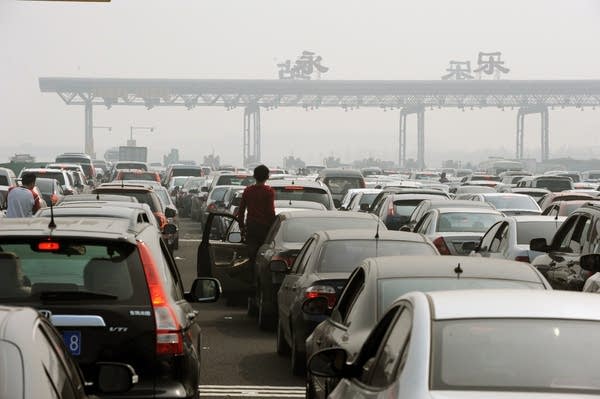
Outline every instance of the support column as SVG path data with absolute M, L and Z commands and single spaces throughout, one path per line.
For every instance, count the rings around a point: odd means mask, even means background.
M 243 162 L 245 167 L 252 163 L 260 162 L 261 158 L 261 135 L 260 112 L 260 108 L 257 104 L 253 104 L 246 107 L 244 111 L 244 121 L 243 144 Z
M 93 106 L 91 101 L 86 101 L 85 106 L 85 142 L 84 146 L 85 150 L 85 153 L 89 155 L 93 158 L 95 158 L 94 149 L 93 126 Z
M 400 114 L 399 143 L 399 163 L 400 167 L 406 167 L 406 144 L 407 116 L 410 114 L 417 114 L 417 167 L 420 169 L 424 169 L 425 165 L 425 139 L 424 116 L 425 107 L 421 106 L 415 106 L 413 107 L 406 107 L 401 109 Z
M 541 139 L 542 149 L 541 156 L 542 162 L 549 160 L 549 115 L 548 108 L 546 107 L 541 113 Z
M 518 110 L 517 119 L 516 153 L 516 159 L 523 159 L 524 153 L 524 136 L 525 116 L 531 114 L 540 114 L 541 134 L 541 162 L 549 160 L 549 114 L 547 106 L 533 106 L 531 107 L 522 107 Z
M 516 159 L 523 159 L 524 133 L 524 118 L 525 114 L 524 114 L 522 109 L 520 107 L 517 114 L 517 124 L 516 147 Z

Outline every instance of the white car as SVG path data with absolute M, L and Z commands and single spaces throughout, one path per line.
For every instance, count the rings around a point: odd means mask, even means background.
M 531 262 L 536 257 L 544 253 L 530 250 L 530 241 L 535 238 L 545 238 L 547 242 L 551 242 L 555 233 L 567 217 L 523 215 L 524 216 L 508 216 L 492 225 L 470 255 L 477 256 L 514 260 L 518 261 Z
M 311 374 L 326 378 L 342 378 L 328 398 L 443 399 L 467 398 L 488 399 L 494 398 L 513 399 L 537 398 L 552 399 L 585 398 L 599 397 L 600 392 L 600 377 L 597 370 L 600 364 L 596 343 L 600 328 L 600 296 L 573 292 L 537 290 L 457 290 L 459 291 L 417 292 L 408 293 L 395 301 L 373 329 L 353 364 L 346 363 L 346 350 L 339 348 L 328 348 L 313 355 L 308 363 Z
M 530 196 L 525 194 L 509 193 L 498 193 L 483 193 L 473 194 L 468 198 L 462 198 L 477 201 L 482 201 L 490 203 L 498 210 L 507 215 L 514 215 L 529 214 L 540 215 L 542 210 L 535 200 Z

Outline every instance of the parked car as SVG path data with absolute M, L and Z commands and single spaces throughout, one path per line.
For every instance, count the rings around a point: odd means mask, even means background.
M 438 208 L 429 210 L 421 219 L 414 228 L 414 232 L 420 233 L 430 238 L 438 250 L 442 255 L 466 255 L 469 251 L 464 248 L 463 244 L 470 242 L 478 243 L 485 232 L 496 222 L 502 218 L 502 213 L 493 209 L 464 207 L 466 208 Z
M 463 198 L 474 201 L 481 201 L 490 203 L 493 207 L 506 215 L 523 215 L 527 214 L 534 215 L 540 215 L 542 211 L 534 199 L 528 195 L 511 193 L 481 193 L 479 194 L 473 194 L 468 198 Z
M 134 215 L 138 215 L 131 219 L 138 223 L 149 223 L 156 227 L 160 232 L 160 228 L 151 209 L 147 204 L 143 203 L 124 201 L 100 200 L 95 200 L 91 201 L 68 201 L 59 203 L 54 210 L 59 210 L 59 212 L 67 212 L 66 208 L 75 211 L 81 208 L 96 208 L 90 211 L 89 217 L 114 217 L 109 214 L 110 209 L 116 208 L 129 209 L 135 211 Z M 37 216 L 48 216 L 52 215 L 49 209 L 45 209 L 44 212 L 38 211 Z
M 395 300 L 373 329 L 353 362 L 347 363 L 348 355 L 343 348 L 330 348 L 317 352 L 309 361 L 310 373 L 323 378 L 335 378 L 341 380 L 328 398 L 370 398 L 419 399 L 443 397 L 518 398 L 537 396 L 564 398 L 592 397 L 598 394 L 597 372 L 593 367 L 580 367 L 590 361 L 590 348 L 594 347 L 600 324 L 600 297 L 594 295 L 538 290 L 458 290 L 431 292 L 412 292 Z
M 321 298 L 307 299 L 303 305 L 303 311 L 315 317 L 323 315 L 327 319 L 320 323 L 306 341 L 306 353 L 308 358 L 319 351 L 327 348 L 338 347 L 343 348 L 347 353 L 347 360 L 351 362 L 355 361 L 364 342 L 371 330 L 396 298 L 413 291 L 432 291 L 474 289 L 552 289 L 550 285 L 535 267 L 512 261 L 481 259 L 464 257 L 452 258 L 433 256 L 393 256 L 366 259 L 351 275 L 332 311 Z M 333 389 L 338 381 L 334 379 L 324 379 L 308 374 L 306 398 L 325 398 Z M 456 269 L 460 263 L 459 279 Z
M 157 227 L 152 213 L 150 211 L 150 219 L 145 209 L 141 209 L 139 205 L 148 205 L 144 204 L 137 204 L 136 208 L 117 206 L 110 206 L 113 204 L 106 202 L 100 202 L 96 203 L 71 203 L 56 207 L 52 211 L 48 208 L 41 209 L 33 216 L 38 217 L 44 217 L 48 218 L 52 216 L 56 218 L 70 217 L 71 218 L 80 218 L 88 220 L 95 218 L 106 218 L 123 219 L 128 220 L 132 229 L 138 224 L 151 224 Z M 123 204 L 131 204 L 129 203 L 120 203 Z
M 550 205 L 546 207 L 542 213 L 542 215 L 555 216 L 569 216 L 573 212 L 578 209 L 582 206 L 586 204 L 591 203 L 596 205 L 600 205 L 600 201 L 579 200 L 575 200 L 563 201 L 559 200 L 551 203 Z
M 96 370 L 91 379 L 85 380 L 80 369 L 69 354 L 63 341 L 64 337 L 52 325 L 49 320 L 33 309 L 25 307 L 0 306 L 0 378 L 0 390 L 3 398 L 37 399 L 41 398 L 80 399 L 93 398 L 85 394 L 94 391 L 101 393 L 124 394 L 136 384 L 138 377 L 130 366 L 120 363 L 97 362 L 93 365 Z
M 7 205 L 6 202 L 8 191 L 11 187 L 17 187 L 17 179 L 15 173 L 11 169 L 0 167 L 0 209 L 5 209 Z
M 529 244 L 532 239 L 541 237 L 549 241 L 554 235 L 566 218 L 561 217 L 518 215 L 520 216 L 508 216 L 495 223 L 484 235 L 479 243 L 475 243 L 465 244 L 462 248 L 466 251 L 474 250 L 470 255 L 477 256 L 513 260 L 525 262 L 530 262 L 543 253 L 530 250 Z
M 341 201 L 348 191 L 349 189 L 360 188 L 366 188 L 365 182 L 363 176 L 359 170 L 347 169 L 326 168 L 319 171 L 318 176 L 316 180 L 324 183 L 332 194 L 335 207 L 338 208 L 341 206 Z
M 544 254 L 537 257 L 531 262 L 545 276 L 555 289 L 581 291 L 586 279 L 590 276 L 590 272 L 581 268 L 580 258 L 585 255 L 600 253 L 600 206 L 590 204 L 583 206 L 576 210 L 565 220 L 548 245 L 546 239 L 542 237 L 532 239 L 530 246 L 532 250 L 542 252 Z
M 379 230 L 385 230 L 385 225 L 373 215 L 332 211 L 304 211 L 300 212 L 282 212 L 276 218 L 265 240 L 265 244 L 258 249 L 256 267 L 250 264 L 247 245 L 242 241 L 237 217 L 227 213 L 210 213 L 205 226 L 197 257 L 197 276 L 217 276 L 223 285 L 226 297 L 230 304 L 241 303 L 248 304 L 250 313 L 257 313 L 260 303 L 247 298 L 256 298 L 261 294 L 257 289 L 260 283 L 261 291 L 269 288 L 269 292 L 263 292 L 263 314 L 268 315 L 264 310 L 275 310 L 275 303 L 267 309 L 264 308 L 267 300 L 274 300 L 278 288 L 283 278 L 273 278 L 269 264 L 275 255 L 281 258 L 291 267 L 295 256 L 310 234 L 320 230 L 335 228 L 372 228 L 374 235 L 379 225 Z M 212 228 L 213 221 L 217 217 L 225 221 L 227 228 L 224 232 Z
M 65 196 L 58 201 L 57 205 L 65 203 L 87 201 L 99 201 L 122 202 L 127 202 L 138 203 L 137 198 L 128 195 L 108 194 L 103 194 L 97 193 L 95 194 L 81 194 Z
M 485 202 L 479 202 L 463 200 L 454 200 L 450 201 L 450 199 L 440 198 L 438 199 L 421 201 L 413 211 L 410 216 L 408 222 L 400 229 L 403 231 L 412 231 L 421 218 L 431 209 L 440 208 L 458 207 L 481 208 L 493 209 L 491 205 Z
M 63 189 L 59 182 L 55 179 L 45 178 L 36 178 L 36 185 L 40 192 L 42 197 L 48 206 L 52 205 L 55 206 L 64 196 Z
M 374 211 L 374 212 L 385 224 L 389 230 L 398 230 L 410 221 L 410 216 L 416 207 L 424 200 L 434 200 L 438 198 L 444 198 L 437 195 L 427 194 L 393 194 L 386 197 Z
M 70 353 L 77 361 L 87 381 L 94 379 L 96 362 L 116 362 L 128 364 L 139 377 L 139 381 L 128 394 L 133 397 L 161 395 L 171 397 L 196 397 L 199 382 L 200 328 L 195 319 L 197 314 L 189 303 L 217 300 L 220 292 L 218 281 L 213 279 L 196 279 L 190 292 L 184 293 L 181 279 L 176 264 L 154 226 L 148 223 L 139 223 L 132 226 L 129 221 L 111 218 L 54 218 L 55 227 L 51 226 L 52 218 L 35 217 L 27 219 L 6 219 L 0 226 L 0 250 L 4 255 L 0 280 L 5 288 L 0 291 L 0 303 L 32 306 L 46 314 L 61 333 Z
M 221 172 L 216 172 L 213 176 L 210 184 L 208 190 L 212 191 L 216 186 L 229 185 L 247 186 L 255 183 L 254 179 L 251 175 L 246 172 L 240 173 L 236 173 L 228 171 L 219 171 Z
M 518 187 L 514 187 L 510 189 L 510 192 L 521 194 L 525 194 L 530 196 L 534 198 L 539 205 L 539 201 L 542 197 L 550 192 L 549 190 L 542 188 L 536 188 Z
M 320 297 L 326 299 L 328 309 L 332 309 L 350 274 L 363 260 L 369 257 L 397 255 L 438 255 L 436 248 L 422 235 L 411 233 L 384 231 L 377 232 L 372 229 L 336 230 L 322 231 L 312 234 L 301 249 L 291 269 L 282 260 L 270 262 L 271 270 L 285 275 L 277 296 L 278 331 L 277 336 L 278 353 L 291 352 L 291 369 L 294 374 L 304 373 L 306 363 L 305 340 L 325 317 L 321 315 L 314 315 L 301 311 L 305 299 Z
M 285 179 L 283 180 L 268 181 L 267 184 L 275 191 L 275 200 L 296 202 L 294 201 L 307 201 L 316 202 L 324 205 L 329 210 L 334 210 L 335 206 L 333 197 L 328 187 L 322 181 L 314 181 L 294 179 L 292 180 Z
M 369 212 L 379 214 L 384 201 L 388 196 L 396 194 L 402 194 L 431 195 L 436 196 L 437 199 L 451 199 L 451 195 L 449 193 L 442 191 L 433 189 L 429 189 L 400 187 L 389 187 L 383 189 L 375 198 L 372 203 L 370 207 Z
M 552 192 L 558 192 L 573 189 L 573 182 L 570 177 L 563 176 L 541 175 L 536 176 L 527 176 L 520 180 L 517 184 L 517 188 L 543 188 L 547 189 Z

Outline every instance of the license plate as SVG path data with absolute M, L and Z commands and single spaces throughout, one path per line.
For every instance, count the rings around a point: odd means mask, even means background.
M 81 335 L 80 331 L 63 331 L 62 334 L 63 340 L 65 344 L 71 355 L 75 356 L 79 356 L 81 352 Z

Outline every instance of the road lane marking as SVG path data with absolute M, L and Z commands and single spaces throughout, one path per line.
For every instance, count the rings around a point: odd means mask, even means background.
M 301 386 L 272 386 L 222 385 L 200 385 L 199 388 L 201 396 L 206 397 L 267 397 L 290 398 L 305 398 L 305 387 Z

